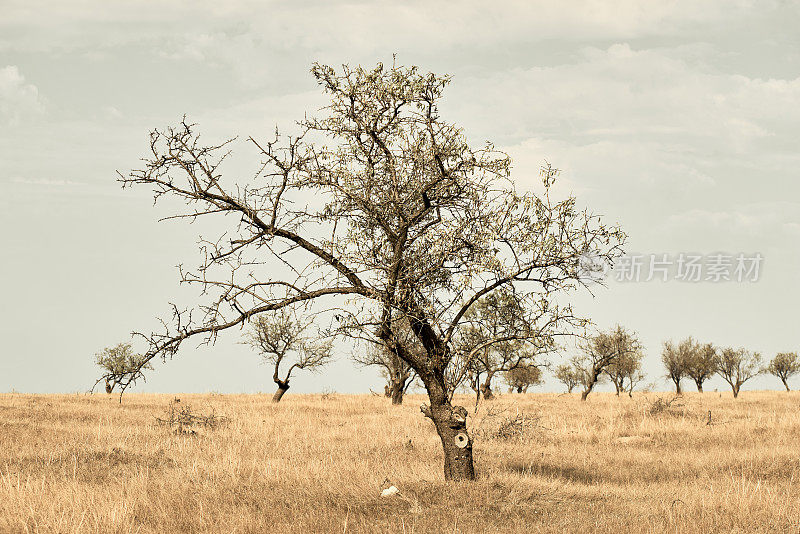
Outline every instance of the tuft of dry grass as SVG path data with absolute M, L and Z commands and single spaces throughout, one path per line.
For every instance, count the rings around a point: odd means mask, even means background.
M 597 392 L 582 404 L 577 396 L 548 394 L 507 395 L 483 404 L 471 417 L 479 481 L 447 485 L 442 479 L 440 444 L 431 423 L 418 412 L 422 396 L 409 396 L 402 407 L 391 406 L 387 399 L 370 395 L 287 395 L 280 404 L 272 404 L 270 395 L 180 395 L 182 403 L 226 419 L 228 424 L 212 428 L 195 424 L 195 434 L 176 433 L 154 420 L 170 409 L 171 395 L 127 394 L 121 406 L 114 395 L 0 395 L 0 532 L 400 532 L 797 532 L 800 527 L 800 393 L 744 392 L 739 399 L 715 393 L 690 393 L 663 409 L 653 409 L 659 394 L 636 395 L 631 399 Z M 401 490 L 398 497 L 380 498 L 381 483 L 388 478 Z

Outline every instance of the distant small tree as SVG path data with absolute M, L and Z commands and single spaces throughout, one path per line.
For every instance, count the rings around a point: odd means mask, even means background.
M 716 373 L 718 365 L 718 356 L 716 347 L 710 342 L 705 344 L 695 344 L 692 351 L 689 356 L 686 367 L 686 374 L 695 382 L 698 392 L 703 392 L 703 383 Z
M 505 378 L 510 387 L 518 393 L 527 393 L 528 387 L 543 384 L 541 369 L 535 365 L 529 364 L 525 364 L 505 372 Z
M 615 388 L 616 395 L 619 396 L 621 392 L 628 391 L 630 397 L 632 396 L 633 382 L 639 382 L 641 373 L 641 361 L 644 354 L 640 351 L 634 352 L 626 352 L 620 355 L 605 368 L 605 373 L 611 381 Z
M 583 354 L 573 359 L 572 364 L 578 373 L 580 383 L 584 388 L 581 395 L 581 400 L 585 401 L 596 384 L 600 382 L 608 367 L 626 357 L 641 352 L 641 345 L 635 333 L 627 331 L 624 327 L 618 325 L 608 332 L 602 332 L 587 340 L 582 349 Z
M 104 373 L 95 385 L 104 380 L 106 393 L 112 393 L 114 388 L 123 377 L 129 377 L 134 373 L 136 379 L 144 377 L 142 370 L 147 369 L 152 369 L 152 365 L 145 361 L 142 355 L 134 353 L 131 344 L 123 342 L 111 347 L 107 347 L 95 355 L 96 364 L 101 367 Z
M 313 342 L 305 333 L 312 322 L 297 319 L 289 308 L 282 308 L 271 314 L 259 315 L 251 320 L 251 329 L 246 335 L 246 343 L 259 352 L 265 361 L 273 365 L 273 380 L 278 387 L 273 397 L 272 401 L 278 403 L 288 389 L 292 372 L 296 369 L 318 370 L 331 360 L 332 342 L 327 340 Z M 282 363 L 285 371 L 280 372 Z
M 766 369 L 767 372 L 779 378 L 782 382 L 787 391 L 791 391 L 788 384 L 788 379 L 794 375 L 800 373 L 800 360 L 795 352 L 778 353 L 770 362 Z
M 646 377 L 644 373 L 641 369 L 637 369 L 635 372 L 628 377 L 627 389 L 628 397 L 632 398 L 634 389 L 643 382 Z
M 457 341 L 457 351 L 469 383 L 476 395 L 488 400 L 494 398 L 492 383 L 494 377 L 521 367 L 533 366 L 536 356 L 556 350 L 555 337 L 564 333 L 559 331 L 563 324 L 549 316 L 550 308 L 547 302 L 535 299 L 521 299 L 510 290 L 499 290 L 478 300 L 464 315 L 465 326 Z
M 378 367 L 386 380 L 385 393 L 391 400 L 393 405 L 401 405 L 406 392 L 416 377 L 416 373 L 408 362 L 400 357 L 397 351 L 383 343 L 372 343 L 366 353 L 357 353 L 352 356 L 353 360 L 361 365 Z M 425 351 L 424 347 L 419 343 L 410 326 L 407 319 L 396 319 L 393 326 L 402 342 L 410 351 L 420 355 Z
M 687 374 L 691 355 L 697 343 L 690 337 L 676 344 L 671 341 L 664 342 L 662 353 L 662 361 L 667 372 L 667 378 L 673 381 L 677 395 L 682 393 L 681 381 Z
M 718 374 L 731 386 L 734 398 L 738 398 L 741 386 L 748 380 L 760 374 L 765 370 L 762 367 L 762 357 L 760 353 L 747 350 L 743 348 L 736 349 L 732 348 L 726 348 L 721 351 L 719 361 Z
M 567 388 L 567 393 L 572 393 L 573 389 L 580 383 L 580 373 L 572 364 L 561 364 L 555 369 L 554 376 L 557 380 L 564 384 Z

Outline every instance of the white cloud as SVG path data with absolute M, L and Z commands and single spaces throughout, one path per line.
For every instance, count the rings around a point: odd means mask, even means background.
M 444 115 L 464 125 L 467 133 L 503 142 L 519 162 L 526 158 L 539 162 L 545 157 L 564 170 L 578 190 L 598 188 L 626 191 L 647 185 L 658 190 L 690 193 L 717 187 L 745 196 L 755 172 L 760 182 L 758 193 L 769 196 L 800 163 L 796 147 L 800 142 L 800 133 L 795 126 L 800 122 L 800 79 L 760 79 L 716 71 L 697 59 L 697 53 L 712 59 L 714 52 L 706 47 L 637 50 L 623 42 L 604 48 L 587 48 L 571 64 L 510 70 L 486 76 L 456 79 L 450 89 Z
M 337 56 L 354 51 L 387 53 L 401 44 L 410 52 L 445 47 L 479 47 L 489 43 L 494 44 L 576 39 L 626 40 L 646 35 L 669 35 L 714 28 L 748 20 L 756 9 L 761 13 L 771 12 L 777 3 L 763 0 L 756 6 L 748 0 L 717 0 L 702 2 L 683 0 L 660 2 L 625 0 L 611 3 L 600 0 L 573 0 L 569 2 L 531 1 L 500 1 L 489 6 L 482 0 L 455 3 L 445 1 L 381 2 L 327 2 L 267 3 L 254 0 L 191 2 L 187 0 L 164 3 L 148 0 L 111 4 L 88 1 L 51 4 L 47 9 L 32 9 L 26 0 L 6 0 L 0 29 L 27 30 L 6 38 L 5 47 L 22 46 L 39 50 L 43 49 L 118 45 L 166 36 L 174 41 L 184 39 L 187 44 L 167 53 L 205 53 L 201 36 L 250 34 L 250 39 L 274 50 L 304 49 L 330 52 Z
M 800 108 L 790 104 L 800 99 L 800 80 L 755 79 L 708 70 L 676 55 L 674 49 L 654 49 L 634 50 L 625 42 L 604 49 L 586 48 L 576 62 L 554 66 L 511 70 L 472 80 L 459 79 L 451 90 L 466 104 L 464 115 L 477 116 L 488 123 L 491 116 L 498 128 L 515 135 L 552 132 L 560 136 L 621 136 L 662 135 L 675 142 L 690 144 L 699 138 L 716 139 L 721 143 L 771 135 L 774 129 L 789 128 L 800 120 Z
M 41 100 L 36 85 L 28 84 L 16 65 L 11 65 L 0 68 L 0 124 L 15 125 L 25 118 L 43 113 L 44 106 Z
M 673 214 L 663 223 L 663 227 L 671 232 L 680 229 L 696 229 L 701 228 L 706 233 L 718 230 L 731 234 L 765 238 L 790 237 L 800 232 L 800 203 L 787 201 L 776 201 L 774 202 L 756 202 L 737 206 L 724 210 L 694 209 Z

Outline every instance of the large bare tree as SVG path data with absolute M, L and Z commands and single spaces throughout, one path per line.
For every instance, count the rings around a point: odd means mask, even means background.
M 566 293 L 583 285 L 578 260 L 586 254 L 610 264 L 620 252 L 624 235 L 619 228 L 605 226 L 599 217 L 578 208 L 574 197 L 555 198 L 549 193 L 558 173 L 546 164 L 539 188 L 527 178 L 525 192 L 518 191 L 510 179 L 510 158 L 489 144 L 473 148 L 460 128 L 441 119 L 438 104 L 450 77 L 420 72 L 416 67 L 334 68 L 316 63 L 310 70 L 331 101 L 324 110 L 299 122 L 296 136 L 277 136 L 266 142 L 250 138 L 262 160 L 254 177 L 223 178 L 222 166 L 232 143 L 202 143 L 193 125 L 186 122 L 150 134 L 150 151 L 142 168 L 120 178 L 124 184 L 153 187 L 156 200 L 169 197 L 186 203 L 176 217 L 216 219 L 220 236 L 204 241 L 203 261 L 197 270 L 182 270 L 182 282 L 202 287 L 203 300 L 194 311 L 175 308 L 164 330 L 145 335 L 149 343 L 145 360 L 173 356 L 186 339 L 200 337 L 212 342 L 221 331 L 239 327 L 253 316 L 312 301 L 327 310 L 336 309 L 335 333 L 384 344 L 412 367 L 427 390 L 429 401 L 421 410 L 432 420 L 443 446 L 445 479 L 474 479 L 472 439 L 467 430 L 466 409 L 452 404 L 457 350 L 467 312 L 482 298 L 499 290 L 512 291 L 524 308 L 535 302 L 548 303 L 546 321 L 563 328 L 583 324 L 564 303 Z M 409 351 L 393 325 L 405 318 L 424 352 Z M 486 347 L 510 340 L 506 332 L 485 342 Z

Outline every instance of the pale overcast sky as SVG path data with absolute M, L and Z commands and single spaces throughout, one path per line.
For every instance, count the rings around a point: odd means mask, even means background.
M 3 303 L 0 320 L 0 391 L 49 392 L 86 390 L 97 375 L 92 355 L 101 348 L 128 339 L 131 330 L 150 330 L 168 311 L 169 300 L 192 297 L 177 287 L 177 263 L 195 264 L 198 227 L 156 221 L 165 208 L 154 208 L 146 189 L 121 191 L 114 172 L 131 170 L 146 153 L 148 130 L 175 123 L 185 113 L 209 141 L 237 135 L 263 137 L 325 104 L 308 70 L 312 62 L 363 64 L 399 62 L 454 76 L 441 111 L 445 119 L 460 124 L 476 143 L 489 139 L 514 157 L 514 178 L 521 189 L 536 183 L 538 167 L 545 159 L 563 170 L 560 189 L 628 231 L 630 254 L 760 254 L 764 257 L 758 282 L 609 282 L 608 287 L 574 302 L 603 329 L 619 322 L 639 333 L 646 346 L 646 372 L 666 389 L 660 359 L 661 341 L 693 335 L 700 340 L 760 350 L 767 356 L 800 349 L 797 304 L 800 300 L 800 184 L 800 1 L 762 1 L 372 2 L 43 2 L 0 0 L 0 215 Z M 186 343 L 176 359 L 157 365 L 136 391 L 273 391 L 268 369 L 231 332 L 210 350 Z M 297 375 L 290 391 L 364 391 L 383 388 L 375 372 L 355 369 L 345 355 L 320 375 Z M 779 388 L 778 379 L 765 377 L 748 384 L 749 388 Z M 710 388 L 726 386 L 716 377 Z

